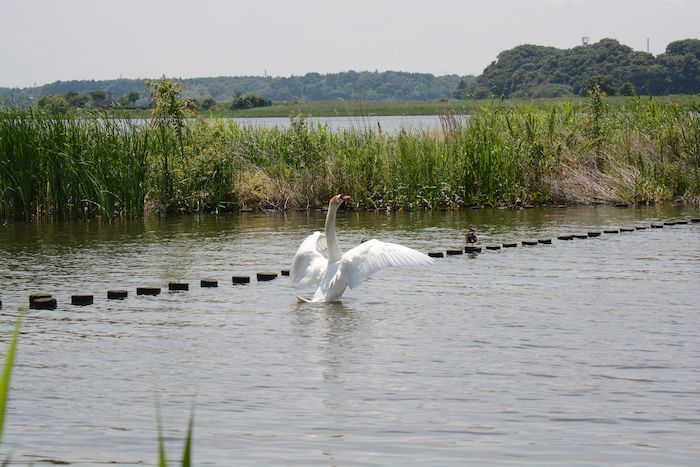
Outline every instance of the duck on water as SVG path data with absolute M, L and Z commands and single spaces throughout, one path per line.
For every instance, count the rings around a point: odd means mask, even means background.
M 474 228 L 470 228 L 466 235 L 465 233 L 464 239 L 466 244 L 469 245 L 473 245 L 478 240 L 475 229 Z
M 294 284 L 316 286 L 317 290 L 310 300 L 295 294 L 296 299 L 301 303 L 312 302 L 337 302 L 347 288 L 355 289 L 370 276 L 374 273 L 389 267 L 426 265 L 434 262 L 426 254 L 398 244 L 380 241 L 375 239 L 368 240 L 344 253 L 340 249 L 337 242 L 335 227 L 336 214 L 339 207 L 352 197 L 344 194 L 337 194 L 330 199 L 325 224 L 325 234 L 317 231 L 307 237 L 301 244 L 294 257 L 291 269 L 291 279 Z M 327 250 L 327 259 L 321 252 Z

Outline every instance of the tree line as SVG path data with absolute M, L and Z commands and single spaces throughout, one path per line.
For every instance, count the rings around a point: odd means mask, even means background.
M 502 52 L 478 77 L 453 75 L 437 76 L 428 73 L 350 71 L 326 74 L 312 73 L 289 77 L 251 76 L 175 79 L 183 85 L 183 96 L 190 99 L 201 110 L 209 110 L 219 103 L 234 110 L 267 104 L 272 101 L 317 100 L 432 100 L 453 97 L 461 99 L 490 97 L 521 98 L 584 96 L 596 85 L 608 95 L 630 95 L 639 94 L 656 95 L 700 93 L 700 39 L 686 39 L 670 43 L 663 54 L 657 56 L 632 49 L 613 39 L 603 39 L 594 44 L 566 49 L 525 44 Z M 6 101 L 16 105 L 38 105 L 59 110 L 76 107 L 150 107 L 152 103 L 144 79 L 117 79 L 100 81 L 90 80 L 60 81 L 33 88 L 0 88 L 0 102 Z
M 596 85 L 608 95 L 626 95 L 643 94 L 648 95 L 691 94 L 700 93 L 700 40 L 694 39 L 679 40 L 669 44 L 664 53 L 655 57 L 649 53 L 634 50 L 613 39 L 604 39 L 594 44 L 566 49 L 533 45 L 523 45 L 501 52 L 495 61 L 488 66 L 480 76 L 469 82 L 461 81 L 453 95 L 458 98 L 484 98 L 492 96 L 511 98 L 528 97 L 556 97 L 584 95 Z
M 37 103 L 38 108 L 55 115 L 63 115 L 76 109 L 90 108 L 95 109 L 153 109 L 156 104 L 150 95 L 141 105 L 137 105 L 142 96 L 138 93 L 133 91 L 116 99 L 110 94 L 101 90 L 89 92 L 89 96 L 81 95 L 73 91 L 69 91 L 63 94 L 52 94 L 40 97 Z M 250 94 L 242 96 L 238 93 L 232 100 L 222 103 L 224 108 L 232 110 L 240 110 L 273 105 L 270 100 L 260 96 Z M 218 103 L 212 97 L 201 100 L 194 98 L 187 98 L 186 102 L 189 109 L 195 111 L 203 111 L 212 110 Z M 147 85 L 152 81 L 146 80 Z
M 308 73 L 302 76 L 281 77 L 261 76 L 220 77 L 175 79 L 183 84 L 183 96 L 202 102 L 223 102 L 239 96 L 258 96 L 271 101 L 314 100 L 430 100 L 450 97 L 461 79 L 468 81 L 472 76 L 461 77 L 456 75 L 436 76 L 424 73 L 350 71 L 330 74 Z M 0 101 L 6 100 L 18 104 L 35 103 L 44 96 L 72 93 L 87 96 L 94 92 L 104 92 L 113 103 L 130 93 L 136 93 L 140 96 L 133 104 L 144 107 L 150 104 L 144 79 L 118 79 L 99 81 L 91 80 L 59 81 L 34 88 L 0 88 Z M 87 105 L 94 105 L 89 99 Z

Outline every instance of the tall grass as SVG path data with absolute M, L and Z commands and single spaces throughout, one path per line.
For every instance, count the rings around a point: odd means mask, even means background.
M 351 193 L 360 208 L 453 208 L 462 206 L 511 204 L 517 202 L 660 202 L 680 198 L 697 202 L 700 191 L 700 100 L 691 98 L 681 103 L 663 102 L 650 98 L 631 98 L 606 105 L 590 100 L 562 101 L 545 106 L 493 102 L 482 104 L 468 120 L 448 113 L 442 117 L 442 130 L 389 134 L 372 127 L 337 132 L 295 116 L 289 129 L 246 127 L 231 121 L 192 119 L 180 127 L 97 117 L 57 118 L 36 111 L 9 109 L 0 113 L 0 218 L 68 217 L 141 215 L 150 212 L 201 212 L 253 207 L 277 210 L 323 206 L 330 195 L 341 190 Z
M 95 214 L 114 215 L 143 211 L 146 186 L 147 160 L 149 134 L 144 128 L 128 121 L 93 118 L 76 119 L 56 118 L 36 111 L 10 109 L 0 113 L 0 217 L 14 217 L 27 219 L 44 215 L 63 217 L 76 217 Z

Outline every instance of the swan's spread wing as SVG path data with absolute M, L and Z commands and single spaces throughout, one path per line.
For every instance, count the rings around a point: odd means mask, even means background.
M 292 282 L 296 284 L 312 285 L 316 286 L 323 280 L 327 264 L 327 260 L 321 253 L 326 247 L 326 242 L 325 235 L 317 231 L 307 237 L 300 245 L 294 257 L 290 274 Z
M 349 287 L 354 289 L 358 286 L 372 274 L 384 268 L 395 266 L 428 265 L 434 262 L 426 255 L 418 251 L 398 244 L 373 240 L 369 240 L 346 252 L 341 259 L 341 267 Z

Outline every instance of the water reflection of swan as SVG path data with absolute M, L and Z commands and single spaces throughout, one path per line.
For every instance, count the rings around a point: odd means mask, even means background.
M 339 377 L 352 372 L 357 356 L 363 354 L 355 348 L 361 348 L 364 352 L 373 345 L 374 329 L 374 316 L 356 307 L 356 302 L 349 306 L 342 302 L 309 304 L 295 303 L 292 309 L 296 333 L 301 339 L 298 344 L 304 348 L 300 351 L 307 353 L 320 372 L 323 384 L 318 388 L 326 391 L 322 397 L 324 405 L 331 408 L 341 407 L 348 402 L 337 387 L 343 387 L 342 378 L 339 386 L 337 386 Z
M 356 288 L 372 274 L 387 267 L 431 264 L 433 261 L 425 254 L 404 246 L 374 239 L 366 241 L 344 253 L 338 247 L 335 229 L 336 212 L 340 205 L 351 197 L 340 193 L 330 198 L 325 227 L 325 234 L 317 231 L 306 238 L 296 252 L 291 269 L 291 278 L 293 283 L 305 285 L 313 285 L 318 287 L 310 301 L 294 294 L 299 302 L 332 302 L 338 300 L 348 286 L 352 289 Z M 323 249 L 328 251 L 328 259 L 322 255 Z

